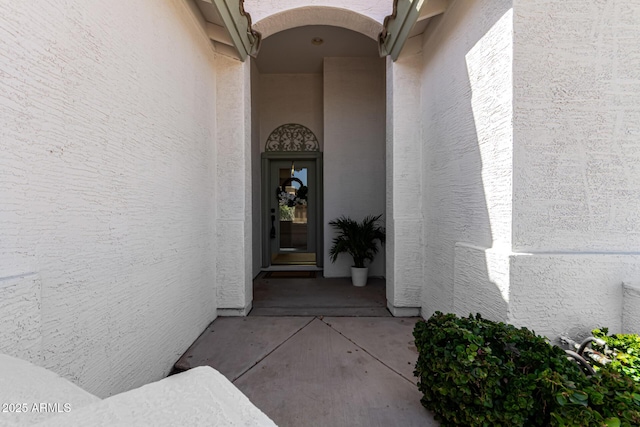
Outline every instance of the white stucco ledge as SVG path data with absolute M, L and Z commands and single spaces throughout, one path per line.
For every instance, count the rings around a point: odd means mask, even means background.
M 640 283 L 632 283 L 626 282 L 622 284 L 623 288 L 622 317 L 622 332 L 628 334 L 640 334 Z
M 26 361 L 0 353 L 0 404 L 7 407 L 0 407 L 0 425 L 17 426 L 32 425 L 52 417 L 50 412 L 40 411 L 40 403 L 55 405 L 64 411 L 64 404 L 68 404 L 70 409 L 79 408 L 101 401 L 100 399 L 55 373 Z M 19 408 L 14 405 L 19 404 Z
M 50 426 L 221 426 L 272 427 L 277 425 L 249 401 L 228 379 L 211 367 L 199 367 L 102 400 L 54 373 L 25 361 L 6 355 L 0 355 L 0 404 L 10 405 L 0 415 L 0 425 L 15 426 L 27 425 Z M 20 409 L 16 410 L 16 404 L 20 405 Z
M 250 402 L 248 398 L 220 373 L 210 367 L 199 367 L 112 397 L 68 413 L 56 415 L 41 425 L 50 426 L 171 426 L 236 426 L 269 427 L 277 425 Z
M 221 317 L 246 317 L 252 309 L 252 303 L 250 303 L 243 308 L 217 308 L 217 315 Z
M 421 311 L 421 307 L 397 307 L 393 305 L 387 300 L 387 307 L 388 309 L 394 317 L 416 317 L 420 316 Z

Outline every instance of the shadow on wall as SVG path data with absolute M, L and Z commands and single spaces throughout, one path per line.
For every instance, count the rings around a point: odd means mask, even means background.
M 423 316 L 428 318 L 434 311 L 454 312 L 460 315 L 479 312 L 488 319 L 505 321 L 508 313 L 509 258 L 511 235 L 511 197 L 512 115 L 511 80 L 512 38 L 510 1 L 481 1 L 477 2 L 454 2 L 446 13 L 431 24 L 423 46 L 424 64 L 422 82 L 424 148 L 423 153 L 424 173 L 423 177 L 426 232 L 425 239 L 425 285 L 423 295 Z

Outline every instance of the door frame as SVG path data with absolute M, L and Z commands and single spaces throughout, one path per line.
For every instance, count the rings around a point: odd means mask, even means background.
M 315 182 L 315 194 L 317 195 L 316 206 L 316 267 L 323 267 L 324 255 L 323 251 L 324 245 L 324 236 L 323 231 L 324 227 L 323 218 L 324 207 L 323 188 L 323 153 L 318 151 L 312 152 L 298 152 L 289 151 L 285 152 L 265 152 L 261 153 L 262 170 L 261 173 L 261 222 L 262 226 L 261 235 L 262 261 L 262 268 L 267 268 L 271 266 L 270 231 L 270 226 L 269 197 L 271 197 L 273 192 L 269 187 L 271 162 L 284 160 L 301 161 L 311 161 L 315 162 L 315 175 L 312 180 Z M 311 176 L 309 178 L 310 184 L 312 181 Z

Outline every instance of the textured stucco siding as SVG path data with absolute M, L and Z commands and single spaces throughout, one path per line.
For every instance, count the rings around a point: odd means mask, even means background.
M 526 326 L 554 341 L 562 334 L 577 337 L 586 337 L 593 328 L 606 326 L 610 328 L 612 333 L 622 332 L 623 282 L 628 282 L 640 277 L 640 255 L 564 254 L 514 254 L 511 258 L 511 293 L 510 322 L 520 326 Z
M 638 252 L 640 247 L 640 131 L 640 3 L 617 0 L 603 2 L 572 0 L 553 2 L 536 2 L 516 0 L 514 4 L 514 205 L 514 251 L 535 252 Z
M 41 306 L 41 280 L 37 273 L 18 276 L 0 278 L 0 352 L 7 353 L 15 357 L 35 363 L 40 363 L 42 359 L 42 336 L 41 331 L 42 327 Z
M 514 323 L 531 326 L 538 332 L 556 340 L 558 333 L 586 334 L 592 327 L 607 326 L 619 333 L 623 323 L 622 281 L 636 281 L 640 271 L 638 251 L 640 246 L 640 152 L 637 139 L 640 134 L 640 49 L 637 41 L 640 37 L 640 4 L 626 1 L 593 2 L 571 1 L 539 3 L 515 0 L 514 5 L 514 74 L 513 245 L 514 257 L 511 264 L 511 318 Z
M 622 325 L 622 333 L 628 333 L 640 334 L 640 285 L 637 280 L 637 278 L 633 278 L 631 282 L 623 283 Z
M 330 262 L 328 253 L 335 233 L 327 223 L 343 214 L 359 221 L 368 215 L 376 215 L 385 213 L 385 61 L 377 58 L 325 58 L 324 63 L 324 223 L 325 231 L 324 240 L 325 255 L 324 275 L 328 277 L 350 277 L 350 268 L 353 260 L 346 254 L 341 255 L 335 264 Z M 384 276 L 385 254 L 383 247 L 370 267 L 369 275 Z
M 638 325 L 638 290 L 628 286 L 624 289 L 622 284 L 636 279 L 640 273 L 639 255 L 566 254 L 525 254 L 492 249 L 485 250 L 468 245 L 458 244 L 456 250 L 454 300 L 454 313 L 463 316 L 478 313 L 491 320 L 502 321 L 529 328 L 555 342 L 561 334 L 578 339 L 588 336 L 592 329 L 607 326 L 614 334 Z
M 260 133 L 260 119 L 261 115 L 260 108 L 260 74 L 256 63 L 254 59 L 250 57 L 251 65 L 251 86 L 250 90 L 251 96 L 251 167 L 252 197 L 251 201 L 252 205 L 252 255 L 253 259 L 252 266 L 252 277 L 256 277 L 260 271 L 262 263 L 262 227 L 261 220 L 262 216 L 261 197 L 262 180 L 261 171 L 261 151 L 262 141 Z
M 424 36 L 421 102 L 423 183 L 422 202 L 425 217 L 423 257 L 425 261 L 422 297 L 422 314 L 427 317 L 435 311 L 465 310 L 481 306 L 493 307 L 496 316 L 504 314 L 503 303 L 491 279 L 495 276 L 504 277 L 504 269 L 496 260 L 489 262 L 483 251 L 492 248 L 509 247 L 511 236 L 511 176 L 512 130 L 511 81 L 512 35 L 511 1 L 452 2 L 446 13 L 433 21 Z M 469 245 L 477 250 L 456 249 L 456 244 Z M 462 274 L 463 267 L 472 271 Z
M 425 172 L 425 287 L 423 291 L 423 316 L 438 310 L 452 310 L 462 315 L 477 311 L 488 317 L 529 327 L 555 341 L 560 333 L 582 336 L 592 328 L 605 325 L 616 331 L 623 329 L 623 281 L 635 281 L 640 269 L 638 265 L 640 182 L 640 151 L 636 149 L 640 118 L 640 77 L 638 73 L 640 22 L 640 6 L 626 2 L 535 2 L 531 1 L 497 2 L 455 2 L 425 33 L 422 99 Z
M 421 296 L 424 272 L 424 260 L 423 256 L 424 238 L 423 232 L 424 218 L 423 200 L 420 196 L 423 190 L 422 139 L 421 116 L 420 76 L 422 65 L 422 54 L 401 56 L 395 63 L 387 56 L 386 73 L 386 176 L 387 194 L 386 203 L 387 225 L 386 293 L 388 304 L 394 307 L 417 308 L 421 306 Z
M 529 328 L 555 342 L 563 335 L 579 339 L 586 337 L 593 328 L 608 327 L 613 333 L 636 331 L 639 325 L 638 290 L 630 285 L 623 287 L 623 283 L 635 280 L 640 275 L 639 255 L 594 254 L 525 254 L 491 249 L 485 250 L 468 245 L 458 244 L 456 248 L 454 300 L 454 312 L 461 316 L 478 313 L 491 320 L 502 321 Z
M 214 267 L 215 174 L 211 167 L 215 154 L 215 61 L 211 45 L 182 1 L 141 0 L 132 2 L 70 0 L 63 2 L 0 1 L 0 183 L 0 278 L 1 352 L 23 356 L 56 372 L 98 396 L 106 396 L 161 378 L 216 314 Z
M 241 62 L 227 57 L 217 56 L 216 73 L 216 171 L 216 265 L 215 269 L 219 314 L 226 315 L 246 315 L 250 309 L 253 291 L 252 284 L 253 272 L 252 227 L 252 174 L 251 81 L 251 61 Z
M 259 79 L 260 87 L 259 92 L 260 150 L 264 152 L 267 139 L 276 128 L 284 124 L 293 123 L 304 125 L 312 131 L 318 139 L 322 152 L 324 139 L 323 104 L 323 74 L 262 74 Z
M 509 314 L 510 292 L 510 252 L 492 248 L 488 249 L 461 243 L 457 243 L 455 249 L 454 270 L 453 305 L 452 312 L 463 317 L 480 313 L 484 318 L 495 321 L 510 322 Z

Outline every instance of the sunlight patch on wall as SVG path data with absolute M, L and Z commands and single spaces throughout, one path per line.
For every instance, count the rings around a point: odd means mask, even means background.
M 513 28 L 512 9 L 509 9 L 465 55 L 470 86 L 472 94 L 471 101 L 473 115 L 482 165 L 481 171 L 486 202 L 493 238 L 493 247 L 500 246 L 510 247 L 511 240 L 513 129 L 512 117 L 513 107 L 513 92 L 512 88 L 513 72 Z

